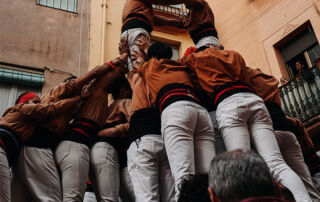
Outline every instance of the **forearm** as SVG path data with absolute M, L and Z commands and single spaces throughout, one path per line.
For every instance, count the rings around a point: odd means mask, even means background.
M 114 127 L 116 128 L 118 132 L 118 136 L 122 136 L 122 137 L 126 136 L 129 130 L 129 123 L 124 123 L 126 124 L 120 124 Z
M 69 98 L 61 100 L 53 104 L 57 114 L 60 114 L 69 109 L 73 107 L 74 107 L 74 105 L 82 99 L 80 95 L 79 95 Z
M 117 137 L 119 134 L 119 130 L 117 128 L 113 127 L 114 128 L 109 128 L 102 130 L 99 131 L 98 134 L 99 137 L 112 137 L 110 138 L 114 137 Z
M 95 67 L 93 70 L 92 70 L 85 74 L 75 80 L 75 85 L 80 89 L 81 89 L 93 79 L 95 78 L 97 79 L 104 75 L 105 74 L 111 69 L 109 65 L 106 64 Z

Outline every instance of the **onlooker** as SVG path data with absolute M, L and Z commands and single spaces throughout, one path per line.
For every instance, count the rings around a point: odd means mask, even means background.
M 224 153 L 218 155 L 212 160 L 209 171 L 209 187 L 208 189 L 211 201 L 215 201 L 220 200 L 221 202 L 232 201 L 240 201 L 244 200 L 249 201 L 281 201 L 281 199 L 276 196 L 276 186 L 269 171 L 268 167 L 262 158 L 258 155 L 250 151 L 245 152 L 241 150 L 236 150 Z
M 302 76 L 303 79 L 307 80 L 311 80 L 313 78 L 312 74 L 308 68 L 306 68 L 304 64 L 299 61 L 297 61 L 295 65 L 296 67 L 297 72 L 298 70 L 298 74 L 296 78 L 300 78 Z

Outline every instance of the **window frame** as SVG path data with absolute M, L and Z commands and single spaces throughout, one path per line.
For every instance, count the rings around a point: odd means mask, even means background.
M 74 7 L 75 10 L 74 11 L 68 10 L 68 4 L 69 0 L 65 0 L 67 1 L 67 9 L 65 9 L 61 8 L 61 2 L 64 0 L 59 0 L 60 2 L 60 7 L 54 7 L 55 1 L 58 1 L 56 0 L 52 0 L 53 2 L 53 6 L 49 5 L 48 4 L 48 0 L 36 0 L 36 5 L 45 7 L 55 9 L 62 11 L 68 12 L 76 14 L 78 14 L 78 12 L 79 0 L 72 0 L 74 1 L 76 5 Z M 46 1 L 46 4 L 42 4 L 41 1 Z

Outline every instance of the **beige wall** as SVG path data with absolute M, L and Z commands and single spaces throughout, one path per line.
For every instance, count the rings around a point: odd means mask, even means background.
M 320 0 L 239 0 L 235 1 L 215 0 L 207 0 L 215 14 L 216 26 L 219 33 L 219 38 L 226 49 L 232 49 L 241 53 L 245 59 L 248 66 L 261 69 L 265 72 L 274 76 L 279 79 L 286 74 L 284 63 L 279 52 L 274 46 L 293 32 L 300 26 L 310 20 L 318 39 L 320 39 Z M 118 47 L 121 25 L 121 16 L 122 10 L 125 0 L 107 1 L 106 16 L 105 22 L 106 26 L 104 52 L 104 56 L 101 55 L 102 34 L 102 9 L 101 5 L 103 0 L 92 1 L 91 11 L 92 15 L 91 22 L 90 45 L 90 62 L 89 69 L 104 62 L 118 56 L 117 47 Z M 180 56 L 186 49 L 193 44 L 187 32 L 180 32 L 176 34 L 153 31 L 153 38 L 180 45 Z
M 261 68 L 264 72 L 273 74 L 279 80 L 282 76 L 286 76 L 284 69 L 284 63 L 281 56 L 274 46 L 280 41 L 294 31 L 300 26 L 309 20 L 313 27 L 318 40 L 320 39 L 320 18 L 319 14 L 320 0 L 241 0 L 235 1 L 213 0 L 208 0 L 214 12 L 216 20 L 216 26 L 219 33 L 219 37 L 226 49 L 233 49 L 241 53 L 245 59 L 248 66 L 256 68 Z
M 0 0 L 0 62 L 4 62 L 41 68 L 46 67 L 67 72 L 63 73 L 45 71 L 45 82 L 43 92 L 56 85 L 71 74 L 78 75 L 87 72 L 89 55 L 89 31 L 90 9 L 90 0 L 78 0 L 78 12 L 77 14 L 56 9 L 43 6 L 36 5 L 36 0 Z
M 90 40 L 90 58 L 89 69 L 101 64 L 118 56 L 118 44 L 120 40 L 121 29 L 122 23 L 122 11 L 124 4 L 127 0 L 119 0 L 107 1 L 107 8 L 103 8 L 101 5 L 103 4 L 103 0 L 96 0 L 91 2 L 91 9 Z M 187 48 L 193 45 L 193 43 L 188 33 L 181 31 L 175 33 L 171 31 L 166 33 L 162 31 L 156 31 L 156 29 L 152 33 L 152 38 L 158 40 L 176 45 L 179 45 L 179 52 L 181 56 Z M 103 40 L 102 32 L 103 22 L 102 17 L 103 9 L 106 9 L 106 19 L 104 20 L 106 29 L 105 36 L 104 55 L 101 55 L 102 51 L 101 45 Z

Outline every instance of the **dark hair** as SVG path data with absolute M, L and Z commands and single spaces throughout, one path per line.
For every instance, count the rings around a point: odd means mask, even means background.
M 31 92 L 25 92 L 21 94 L 20 94 L 16 100 L 15 99 L 15 104 L 16 106 L 21 98 L 22 97 L 27 94 Z
M 69 77 L 64 80 L 64 82 L 67 82 L 71 80 L 78 79 L 76 78 L 78 77 L 73 75 Z
M 155 58 L 159 60 L 162 59 L 171 59 L 173 54 L 172 52 L 172 48 L 168 45 L 163 43 L 157 42 L 153 44 L 149 47 L 147 54 L 147 58 L 146 59 L 147 61 L 151 59 L 151 58 Z
M 197 201 L 206 202 L 211 202 L 210 197 L 208 191 L 208 175 L 206 174 L 203 174 L 199 175 L 191 175 L 188 177 L 182 180 L 180 188 L 180 195 L 178 201 L 179 202 L 199 202 Z
M 130 96 L 127 98 L 131 98 L 132 94 L 132 91 L 129 83 L 126 77 L 125 76 L 121 76 L 117 78 L 114 82 L 112 86 L 112 91 L 111 91 L 113 99 L 116 100 L 120 95 L 121 89 L 124 88 L 128 90 L 130 90 Z
M 249 198 L 253 197 L 266 196 L 275 196 L 276 188 L 272 177 L 266 164 L 262 158 L 257 154 L 253 152 L 249 151 L 245 152 L 241 150 L 237 150 L 233 151 L 227 152 L 218 155 L 212 160 L 209 171 L 209 185 L 212 189 L 216 196 L 223 202 L 229 202 L 238 201 Z

